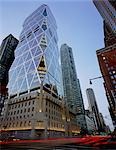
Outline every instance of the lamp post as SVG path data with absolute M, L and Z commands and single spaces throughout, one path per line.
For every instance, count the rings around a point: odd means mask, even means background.
M 89 79 L 89 83 L 92 84 L 92 80 L 94 80 L 99 79 L 105 77 L 103 76 L 99 76 L 91 79 Z M 108 75 L 107 74 L 107 76 L 108 76 Z

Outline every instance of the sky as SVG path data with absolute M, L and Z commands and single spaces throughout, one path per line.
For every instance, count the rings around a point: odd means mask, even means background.
M 18 39 L 21 32 L 23 23 L 26 18 L 27 17 L 42 4 L 47 4 L 50 8 L 56 20 L 58 29 L 57 28 L 58 38 L 58 46 L 60 51 L 61 44 L 67 43 L 68 46 L 72 47 L 75 63 L 76 67 L 77 75 L 80 81 L 83 97 L 86 110 L 88 107 L 88 102 L 86 94 L 86 88 L 93 88 L 98 106 L 100 111 L 103 115 L 106 123 L 113 131 L 113 127 L 108 108 L 108 103 L 106 98 L 105 91 L 103 85 L 103 79 L 93 80 L 92 85 L 89 84 L 89 79 L 96 77 L 101 76 L 100 69 L 98 63 L 96 54 L 96 50 L 100 49 L 104 47 L 103 21 L 99 13 L 93 4 L 92 0 L 0 0 L 0 44 L 3 39 L 11 33 Z

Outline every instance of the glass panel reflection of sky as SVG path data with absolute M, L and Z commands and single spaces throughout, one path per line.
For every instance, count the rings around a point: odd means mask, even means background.
M 40 79 L 38 70 L 37 69 L 39 65 L 41 57 L 42 56 L 44 56 L 45 64 L 46 64 L 47 72 L 44 78 L 44 85 L 47 87 L 52 87 L 52 90 L 55 89 L 54 91 L 60 95 L 62 96 L 62 94 L 61 73 L 59 63 L 59 53 L 57 43 L 57 34 L 56 30 L 57 28 L 55 20 L 50 10 L 47 5 L 42 5 L 29 16 L 25 21 L 23 25 L 23 29 L 20 36 L 19 43 L 16 50 L 15 51 L 15 59 L 10 70 L 9 77 L 9 82 L 8 87 L 9 91 L 9 95 L 16 94 L 35 88 L 40 86 L 41 79 Z

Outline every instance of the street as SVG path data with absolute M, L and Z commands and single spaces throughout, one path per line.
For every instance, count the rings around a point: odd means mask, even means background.
M 21 140 L 17 141 L 1 142 L 1 149 L 4 150 L 37 150 L 90 150 L 112 150 L 116 148 L 116 142 L 115 140 L 111 140 L 111 137 L 102 137 L 96 136 L 98 137 L 92 137 L 74 138 L 59 138 L 55 139 L 37 140 Z

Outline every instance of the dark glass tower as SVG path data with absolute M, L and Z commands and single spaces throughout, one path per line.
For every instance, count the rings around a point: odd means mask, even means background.
M 8 86 L 8 91 L 10 96 L 23 94 L 24 93 L 29 93 L 30 91 L 39 89 L 42 81 L 44 88 L 51 90 L 54 94 L 58 95 L 62 95 L 62 91 L 60 71 L 59 60 L 59 53 L 57 43 L 57 37 L 56 28 L 57 30 L 56 22 L 50 10 L 47 5 L 43 5 L 36 10 L 25 20 L 23 25 L 23 29 L 20 35 L 19 42 L 18 46 L 15 52 L 15 60 L 10 70 L 10 80 Z
M 89 104 L 89 109 L 91 113 L 93 113 L 94 116 L 95 114 L 96 124 L 97 122 L 97 127 L 98 131 L 102 131 L 102 128 L 100 120 L 100 115 L 97 104 L 93 89 L 89 88 L 86 90 L 86 92 Z
M 107 0 L 97 1 L 99 0 L 93 0 L 93 2 L 101 15 L 103 19 L 104 21 L 105 19 L 105 23 L 110 27 L 114 34 L 116 34 L 116 20 L 115 22 L 116 14 L 116 2 L 112 3 L 114 2 Z
M 8 83 L 9 79 L 9 70 L 13 62 L 15 57 L 14 56 L 14 52 L 17 46 L 18 42 L 18 41 L 15 37 L 10 34 L 10 35 L 7 36 L 2 42 L 0 49 L 0 115 L 2 110 L 2 109 L 4 105 L 4 100 L 8 93 L 7 94 L 7 89 L 6 87 Z
M 112 44 L 116 43 L 116 20 L 115 22 L 116 14 L 116 1 L 110 0 L 102 0 L 104 1 L 93 0 L 93 2 L 98 10 L 104 21 L 104 39 L 105 47 L 107 46 L 114 45 Z
M 62 73 L 63 79 L 64 95 L 66 100 L 69 107 L 76 111 L 78 115 L 77 116 L 77 120 L 80 126 L 85 128 L 85 120 L 84 115 L 85 113 L 83 100 L 80 86 L 79 79 L 77 77 L 75 65 L 72 51 L 72 48 L 67 45 L 68 44 L 63 44 L 61 47 L 60 51 L 61 53 L 61 59 Z

